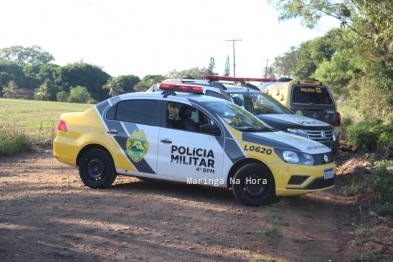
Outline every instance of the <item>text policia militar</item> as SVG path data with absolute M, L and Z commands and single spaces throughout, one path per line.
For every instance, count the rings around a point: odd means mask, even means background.
M 171 150 L 171 163 L 174 163 L 188 165 L 193 165 L 199 167 L 203 167 L 214 168 L 214 163 L 215 165 L 213 150 L 209 149 L 196 148 L 192 148 L 181 146 L 172 145 Z
M 211 185 L 217 187 L 221 185 L 225 185 L 225 182 L 223 178 L 218 179 L 206 178 L 197 178 L 187 177 L 187 184 L 204 185 Z M 229 181 L 231 185 L 235 184 L 256 185 L 266 185 L 267 183 L 267 179 L 257 178 L 253 178 L 247 177 L 241 180 L 242 179 L 236 179 L 230 176 Z

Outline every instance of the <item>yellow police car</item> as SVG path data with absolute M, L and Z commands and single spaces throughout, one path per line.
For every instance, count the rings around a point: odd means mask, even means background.
M 217 187 L 230 188 L 241 203 L 250 206 L 258 206 L 269 202 L 275 195 L 284 196 L 298 195 L 333 188 L 336 168 L 330 149 L 324 145 L 309 139 L 274 130 L 249 112 L 233 103 L 220 99 L 203 95 L 201 85 L 162 85 L 163 93 L 129 93 L 106 100 L 83 112 L 62 114 L 57 129 L 57 134 L 53 144 L 53 152 L 58 161 L 73 166 L 78 166 L 80 177 L 84 184 L 92 188 L 106 188 L 112 184 L 118 174 L 144 178 L 171 181 Z M 183 93 L 178 91 L 193 92 Z

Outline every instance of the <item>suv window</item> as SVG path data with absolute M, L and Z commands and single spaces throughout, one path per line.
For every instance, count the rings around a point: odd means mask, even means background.
M 329 105 L 333 104 L 333 100 L 329 91 L 326 87 L 322 86 L 317 86 L 297 85 L 293 87 L 292 92 L 292 102 L 294 103 L 311 104 L 322 104 Z
M 108 110 L 107 115 L 107 119 L 111 119 L 121 121 L 130 122 L 138 124 L 151 125 L 155 125 L 156 121 L 158 101 L 156 100 L 129 100 L 125 101 L 122 101 L 118 103 L 110 109 Z
M 233 99 L 235 103 L 244 108 L 248 111 L 256 115 L 261 114 L 291 114 L 292 112 L 290 111 L 277 101 L 273 98 L 266 94 L 262 93 L 229 93 Z

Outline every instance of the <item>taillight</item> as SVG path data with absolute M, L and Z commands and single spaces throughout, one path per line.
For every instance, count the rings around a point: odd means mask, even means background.
M 64 120 L 60 120 L 58 123 L 57 130 L 60 131 L 68 132 L 66 122 Z
M 341 115 L 338 111 L 336 114 L 336 126 L 340 126 L 341 124 Z

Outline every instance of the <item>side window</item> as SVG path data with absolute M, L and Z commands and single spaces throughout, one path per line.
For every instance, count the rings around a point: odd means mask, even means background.
M 206 95 L 222 99 L 227 100 L 222 94 L 209 90 L 207 90 L 206 93 Z
M 169 102 L 167 105 L 167 112 L 166 117 L 167 117 L 166 121 L 167 123 L 166 127 L 169 128 L 194 132 L 199 132 L 199 126 L 203 124 L 212 123 L 212 122 L 207 116 L 197 109 L 191 106 L 185 104 L 173 102 Z
M 127 101 L 122 101 L 117 104 L 116 120 L 121 121 L 130 122 L 138 124 L 151 125 L 156 125 L 157 107 L 157 100 L 125 100 Z M 107 112 L 109 113 L 111 109 Z
M 113 106 L 107 111 L 106 115 L 106 119 L 111 120 L 115 120 L 115 116 L 117 107 L 117 104 Z

